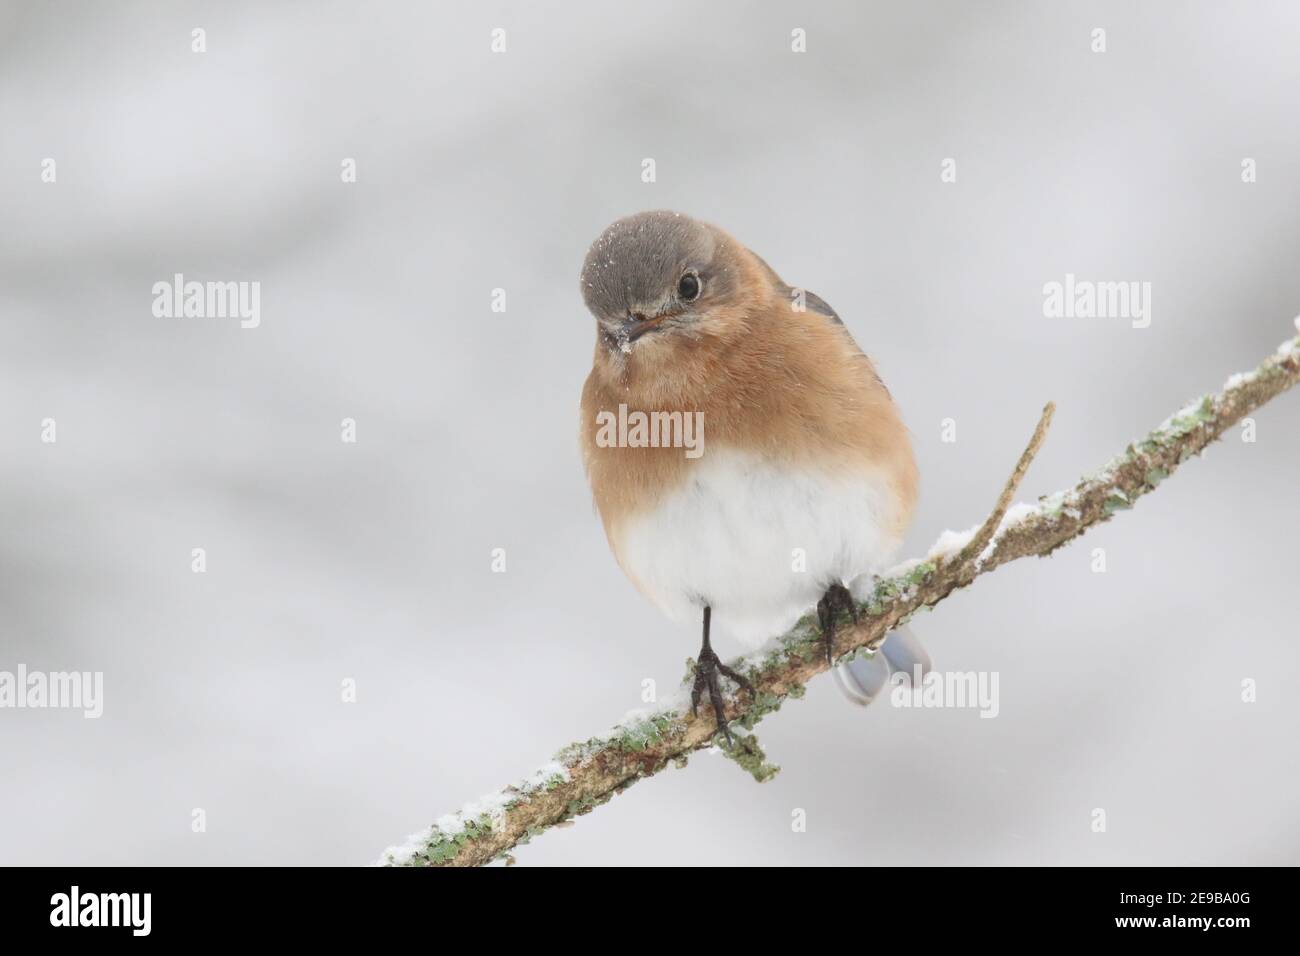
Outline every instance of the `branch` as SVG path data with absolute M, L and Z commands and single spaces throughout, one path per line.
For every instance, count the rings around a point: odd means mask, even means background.
M 979 560 L 992 541 L 1001 524 L 1025 474 L 1043 442 L 1055 412 L 1055 403 L 1049 402 L 1044 408 L 1034 432 L 998 499 L 992 512 L 967 545 L 962 549 L 961 560 L 968 563 L 971 559 Z
M 946 532 L 925 557 L 896 567 L 879 580 L 871 598 L 860 606 L 857 625 L 846 611 L 838 623 L 837 646 L 848 655 L 876 652 L 889 632 L 921 608 L 931 607 L 979 576 L 1020 557 L 1047 555 L 1118 511 L 1126 510 L 1245 416 L 1300 381 L 1300 337 L 1286 342 L 1252 372 L 1232 376 L 1221 390 L 1189 404 L 1100 470 L 1071 488 L 1040 499 L 1036 505 L 1009 505 L 1046 435 L 1055 407 L 1049 403 L 989 517 L 979 526 L 963 533 Z M 570 745 L 531 777 L 446 816 L 383 855 L 380 865 L 481 865 L 501 857 L 533 837 L 603 803 L 644 777 L 653 776 L 672 763 L 683 767 L 690 753 L 713 746 L 717 728 L 708 707 L 693 718 L 680 691 L 674 704 L 654 712 L 631 715 L 606 735 Z M 748 730 L 791 697 L 802 697 L 806 682 L 828 669 L 813 614 L 762 650 L 734 665 L 752 680 L 757 693 L 727 700 L 727 719 Z M 727 754 L 761 781 L 774 774 L 752 734 L 741 734 Z

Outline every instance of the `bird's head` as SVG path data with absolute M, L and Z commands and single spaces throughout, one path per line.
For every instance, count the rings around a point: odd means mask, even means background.
M 749 311 L 766 300 L 753 294 L 765 285 L 762 269 L 750 252 L 721 230 L 680 213 L 653 210 L 621 218 L 606 228 L 590 247 L 581 274 L 581 290 L 585 303 L 597 320 L 600 341 L 612 356 L 637 356 L 642 359 L 665 358 L 681 346 L 707 338 L 724 338 L 742 331 Z

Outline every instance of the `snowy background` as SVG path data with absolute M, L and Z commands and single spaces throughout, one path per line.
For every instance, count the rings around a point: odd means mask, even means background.
M 599 732 L 640 701 L 643 678 L 671 690 L 698 643 L 696 628 L 670 626 L 619 574 L 593 514 L 576 447 L 576 404 L 595 336 L 576 284 L 586 245 L 617 215 L 667 206 L 716 222 L 833 305 L 878 365 L 913 431 L 924 484 L 907 554 L 984 516 L 1047 398 L 1059 402 L 1055 427 L 1022 492 L 1029 498 L 1070 484 L 1193 397 L 1270 353 L 1300 310 L 1300 11 L 1294 4 L 758 3 L 41 3 L 0 2 L 0 669 L 103 670 L 105 714 L 0 709 L 0 863 L 361 864 L 440 814 L 533 770 L 561 744 Z M 1012 564 L 916 622 L 940 668 L 1000 672 L 1001 714 L 848 707 L 824 678 L 760 729 L 781 776 L 761 788 L 724 758 L 701 755 L 518 852 L 520 864 L 1300 863 L 1296 599 L 1300 395 L 1287 395 L 1260 413 L 1253 445 L 1231 436 L 1137 507 L 1049 560 Z M 261 282 L 262 327 L 241 331 L 236 319 L 155 319 L 150 286 L 178 271 L 190 278 Z M 1153 283 L 1153 321 L 1043 318 L 1042 285 L 1065 276 Z M 488 52 L 492 27 L 507 29 L 507 54 Z M 489 311 L 492 288 L 508 289 L 508 313 Z M 193 547 L 207 548 L 208 573 L 190 572 Z M 57 445 L 39 441 L 43 418 L 57 419 Z M 358 443 L 340 442 L 342 418 L 356 418 Z M 358 183 L 339 181 L 343 158 L 357 159 Z M 807 30 L 808 53 L 790 52 L 792 28 Z M 957 159 L 958 182 L 939 182 L 944 157 Z M 1107 53 L 1090 52 L 1092 28 L 1107 29 Z M 640 182 L 642 158 L 656 158 L 658 182 Z M 1258 703 L 1241 703 L 1242 679 L 1258 681 Z M 1257 160 L 1258 183 L 1242 184 L 1242 158 Z M 207 30 L 207 53 L 190 52 L 192 28 Z M 57 184 L 40 182 L 43 158 L 57 160 Z M 508 573 L 490 573 L 496 547 L 507 548 Z M 959 440 L 941 443 L 940 421 L 952 417 Z M 357 703 L 339 700 L 345 678 L 357 681 Z M 1108 832 L 1090 832 L 1096 807 L 1107 811 Z M 191 832 L 192 809 L 206 810 L 207 832 Z

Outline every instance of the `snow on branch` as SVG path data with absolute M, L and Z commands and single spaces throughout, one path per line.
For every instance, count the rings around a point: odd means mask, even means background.
M 987 520 L 966 532 L 945 532 L 925 557 L 899 565 L 881 577 L 871 598 L 860 605 L 858 624 L 845 612 L 836 634 L 842 656 L 876 652 L 891 629 L 1003 564 L 1026 556 L 1046 556 L 1115 513 L 1129 508 L 1244 417 L 1300 381 L 1300 337 L 1287 341 L 1253 371 L 1229 377 L 1222 390 L 1191 402 L 1099 470 L 1071 488 L 1042 498 L 1034 505 L 1010 503 L 1046 435 L 1054 408 L 1050 402 Z M 483 865 L 501 857 L 513 863 L 509 850 L 602 804 L 639 780 L 657 774 L 671 763 L 682 767 L 691 753 L 717 745 L 721 738 L 709 708 L 693 718 L 684 698 L 694 674 L 688 673 L 674 701 L 655 711 L 630 714 L 607 734 L 567 746 L 532 776 L 443 817 L 383 854 L 379 865 Z M 749 677 L 758 693 L 728 698 L 726 713 L 732 724 L 748 731 L 790 697 L 802 697 L 807 681 L 828 669 L 813 614 L 767 646 L 732 665 Z M 739 732 L 734 746 L 724 752 L 761 781 L 775 773 L 751 732 Z

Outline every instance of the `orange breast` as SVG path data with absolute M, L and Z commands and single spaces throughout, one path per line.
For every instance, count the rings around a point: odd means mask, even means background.
M 624 405 L 628 412 L 671 412 L 702 417 L 704 455 L 721 448 L 738 449 L 777 463 L 883 475 L 897 500 L 896 523 L 899 536 L 910 520 L 916 497 L 918 476 L 909 438 L 893 400 L 843 326 L 814 312 L 793 312 L 785 300 L 765 292 L 755 296 L 761 307 L 732 318 L 725 338 L 702 334 L 644 348 L 650 337 L 641 340 L 629 355 L 614 354 L 598 343 L 594 367 L 584 387 L 581 406 L 581 442 L 595 503 L 616 553 L 616 529 L 626 517 L 653 510 L 665 494 L 682 486 L 702 459 L 687 457 L 682 447 L 611 447 L 597 440 L 602 425 Z

